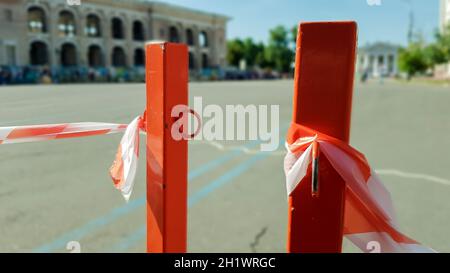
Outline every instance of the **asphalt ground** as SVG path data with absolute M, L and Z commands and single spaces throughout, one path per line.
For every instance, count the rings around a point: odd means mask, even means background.
M 69 241 L 79 241 L 82 252 L 145 252 L 145 160 L 141 158 L 134 192 L 128 205 L 113 187 L 108 172 L 121 136 L 120 134 L 34 143 L 0 145 L 0 252 L 68 252 L 66 246 Z M 365 154 L 392 194 L 402 232 L 442 253 L 450 250 L 450 86 L 389 82 L 371 82 L 366 84 L 356 84 L 353 105 L 351 144 Z M 190 141 L 189 148 L 189 205 L 188 252 L 285 252 L 286 237 L 287 203 L 282 166 L 284 149 L 281 144 L 277 151 L 262 153 L 252 141 Z M 128 123 L 137 115 L 142 113 L 145 106 L 145 88 L 143 84 L 101 84 L 97 85 L 69 85 L 0 87 L 0 126 L 7 126 L 90 121 Z M 280 141 L 282 142 L 291 116 L 293 81 L 281 81 L 218 82 L 190 83 L 190 102 L 196 96 L 202 96 L 203 105 L 280 105 Z M 344 250 L 352 252 L 357 250 L 345 241 Z

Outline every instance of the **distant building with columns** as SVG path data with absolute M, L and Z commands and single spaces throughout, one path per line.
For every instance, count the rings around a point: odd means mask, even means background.
M 377 78 L 381 76 L 386 77 L 390 77 L 394 76 L 398 74 L 398 51 L 399 47 L 388 43 L 377 42 L 377 43 L 372 44 L 359 48 L 358 52 L 357 69 L 358 73 L 368 73 L 369 77 Z
M 158 2 L 139 0 L 122 1 L 116 0 L 81 0 L 81 5 L 68 5 L 79 1 L 69 0 L 0 0 L 0 65 L 21 66 L 31 65 L 36 66 L 63 67 L 83 66 L 88 67 L 135 67 L 144 65 L 144 41 L 159 40 L 184 43 L 189 46 L 189 64 L 191 72 L 198 73 L 204 68 L 224 66 L 226 61 L 226 34 L 229 17 L 217 14 L 204 12 Z

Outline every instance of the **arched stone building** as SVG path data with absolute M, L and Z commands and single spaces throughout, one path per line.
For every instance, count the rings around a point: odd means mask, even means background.
M 79 6 L 69 5 L 67 0 L 1 0 L 0 5 L 0 65 L 29 65 L 58 67 L 63 66 L 110 67 L 131 67 L 144 65 L 144 41 L 159 40 L 186 43 L 189 47 L 190 68 L 192 72 L 199 72 L 203 68 L 225 66 L 226 44 L 226 29 L 228 17 L 221 15 L 203 12 L 158 2 L 144 1 L 82 0 Z

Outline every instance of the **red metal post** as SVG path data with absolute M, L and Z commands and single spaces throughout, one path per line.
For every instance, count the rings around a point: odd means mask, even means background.
M 186 252 L 187 230 L 187 144 L 187 140 L 175 141 L 171 135 L 171 126 L 176 120 L 171 117 L 171 110 L 176 105 L 188 105 L 188 50 L 186 45 L 168 43 L 151 43 L 146 46 L 146 94 L 147 98 L 146 109 L 146 121 L 147 141 L 146 149 L 147 157 L 147 252 L 154 253 L 161 253 L 174 252 L 179 253 Z
M 297 43 L 292 121 L 348 142 L 350 131 L 351 103 L 352 99 L 357 33 L 357 27 L 355 22 L 315 22 L 300 24 L 298 34 Z M 303 180 L 289 198 L 289 208 L 288 239 L 287 248 L 288 252 L 314 253 L 341 252 L 342 247 L 345 188 L 344 182 L 332 167 L 325 157 L 321 156 L 319 160 L 319 195 L 312 196 L 311 171 Z

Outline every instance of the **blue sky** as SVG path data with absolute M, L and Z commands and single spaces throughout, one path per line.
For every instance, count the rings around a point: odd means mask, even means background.
M 268 36 L 268 30 L 277 25 L 292 26 L 301 21 L 344 20 L 348 19 L 357 20 L 359 27 L 359 44 L 363 45 L 368 42 L 385 41 L 405 45 L 407 40 L 409 5 L 413 8 L 415 20 L 415 30 L 422 32 L 426 40 L 431 40 L 434 32 L 439 24 L 439 0 L 381 0 L 381 6 L 369 6 L 366 0 L 163 0 L 166 2 L 196 9 L 224 14 L 233 17 L 228 26 L 228 38 L 243 37 L 251 37 L 258 41 L 266 41 Z

